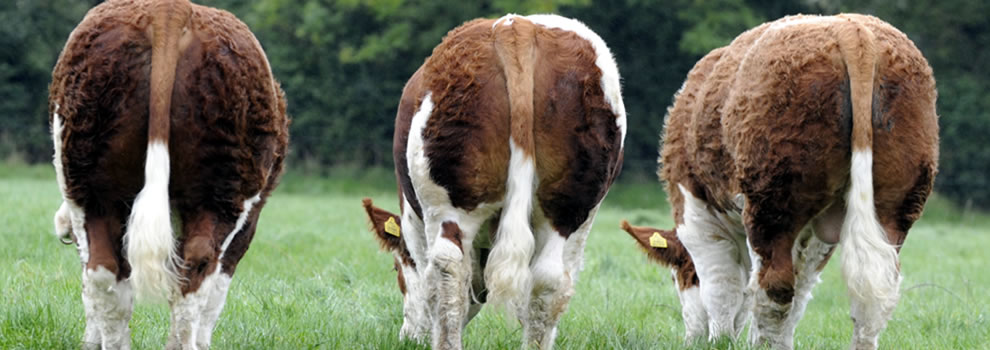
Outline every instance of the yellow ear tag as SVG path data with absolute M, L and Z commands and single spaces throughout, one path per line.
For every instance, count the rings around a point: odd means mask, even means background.
M 400 237 L 400 227 L 396 222 L 394 217 L 389 217 L 389 219 L 385 222 L 384 227 L 385 232 L 390 234 L 396 237 Z
M 662 248 L 667 248 L 667 240 L 661 236 L 659 232 L 654 232 L 650 238 L 649 241 L 651 247 Z

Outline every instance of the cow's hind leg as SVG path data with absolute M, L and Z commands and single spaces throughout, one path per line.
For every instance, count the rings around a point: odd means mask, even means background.
M 524 347 L 533 346 L 544 349 L 552 348 L 557 332 L 557 325 L 566 308 L 573 293 L 573 283 L 570 268 L 565 260 L 565 247 L 569 244 L 569 239 L 553 228 L 549 220 L 542 215 L 535 215 L 533 222 L 535 238 L 535 253 L 530 267 L 532 275 L 532 287 L 528 305 L 522 306 L 526 309 L 517 311 L 523 324 Z M 589 224 L 584 226 L 584 230 L 572 234 L 576 241 L 580 235 L 583 249 L 583 237 L 586 237 L 592 220 L 588 218 Z
M 754 265 L 753 274 L 750 280 L 750 291 L 754 297 L 754 323 L 750 329 L 749 340 L 755 344 L 768 344 L 777 349 L 791 347 L 796 326 L 802 317 L 806 307 L 812 296 L 811 292 L 815 285 L 820 281 L 819 277 L 822 269 L 834 250 L 835 244 L 822 241 L 812 230 L 804 230 L 799 235 L 792 251 L 792 262 L 794 270 L 794 279 L 793 296 L 790 303 L 783 303 L 771 298 L 766 289 L 760 288 L 760 277 L 761 265 Z M 754 261 L 762 261 L 762 257 L 751 251 Z
M 256 206 L 248 217 L 246 222 L 239 228 L 239 232 L 232 232 L 233 236 L 225 239 L 220 245 L 219 265 L 212 274 L 206 277 L 204 284 L 201 288 L 207 287 L 206 300 L 196 336 L 196 344 L 201 349 L 209 349 L 212 339 L 212 335 L 220 315 L 223 310 L 236 265 L 246 252 L 246 248 L 253 237 L 257 226 L 257 222 L 261 207 Z
M 437 217 L 427 217 L 425 221 L 425 229 L 428 235 L 433 235 L 432 243 L 428 250 L 428 262 L 425 272 L 425 287 L 430 288 L 428 300 L 432 322 L 432 343 L 434 349 L 461 349 L 461 333 L 469 314 L 471 278 L 473 273 L 470 253 L 474 236 L 484 218 L 476 218 L 451 208 L 450 215 L 441 215 Z
M 820 281 L 820 275 L 835 248 L 841 225 L 844 205 L 840 202 L 835 204 L 821 216 L 813 220 L 811 226 L 800 233 L 794 246 L 793 255 L 793 263 L 795 267 L 795 284 L 793 301 L 785 325 L 784 334 L 793 334 L 797 324 L 803 315 L 807 304 L 812 298 L 812 290 Z
M 746 319 L 746 310 L 745 306 L 747 298 L 745 290 L 748 274 L 749 256 L 745 251 L 745 238 L 740 227 L 736 227 L 734 220 L 724 215 L 718 216 L 709 209 L 706 203 L 695 197 L 684 188 L 679 187 L 684 198 L 684 223 L 677 228 L 678 236 L 694 261 L 700 283 L 700 294 L 702 303 L 708 315 L 710 341 L 723 336 L 737 337 Z
M 173 350 L 198 348 L 197 340 L 203 319 L 203 314 L 219 274 L 218 249 L 221 242 L 217 242 L 215 233 L 225 224 L 218 223 L 218 216 L 206 210 L 193 215 L 188 211 L 182 211 L 182 228 L 183 236 L 180 244 L 182 285 L 178 295 L 174 296 L 171 301 L 171 324 L 166 349 Z
M 85 218 L 79 211 L 72 214 L 73 232 L 79 241 L 87 240 L 86 253 L 82 251 L 84 245 L 80 244 L 80 254 L 85 256 L 82 280 L 82 294 L 87 321 L 83 341 L 83 349 L 130 349 L 130 337 L 128 325 L 132 313 L 133 295 L 129 282 L 126 278 L 127 271 L 121 255 L 121 219 L 109 219 L 105 217 L 95 217 Z
M 753 323 L 750 330 L 750 341 L 757 345 L 766 344 L 775 349 L 791 349 L 793 345 L 793 334 L 809 300 L 811 290 L 817 282 L 821 266 L 829 258 L 835 243 L 824 242 L 821 237 L 834 237 L 835 233 L 827 233 L 825 229 L 834 229 L 836 225 L 825 225 L 823 221 L 841 221 L 841 206 L 827 210 L 825 215 L 813 221 L 813 217 L 823 210 L 818 201 L 809 201 L 799 206 L 787 193 L 774 190 L 748 193 L 744 213 L 744 221 L 749 235 L 750 253 L 753 264 L 749 290 L 753 297 Z
M 253 236 L 260 207 L 255 207 L 260 198 L 254 197 L 244 202 L 241 214 L 234 220 L 220 220 L 218 215 L 207 211 L 183 211 L 183 237 L 181 244 L 183 286 L 179 295 L 174 297 L 171 304 L 172 313 L 170 334 L 166 345 L 166 349 L 208 349 L 211 342 L 213 329 L 222 310 L 236 264 L 243 255 L 250 240 Z

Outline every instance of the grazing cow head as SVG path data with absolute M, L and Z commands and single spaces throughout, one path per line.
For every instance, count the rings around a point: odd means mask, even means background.
M 670 231 L 642 226 L 632 226 L 624 219 L 621 223 L 621 228 L 634 238 L 647 254 L 649 259 L 671 269 L 672 278 L 677 288 L 678 295 L 682 306 L 682 316 L 685 322 L 687 339 L 706 336 L 707 330 L 707 314 L 702 304 L 699 292 L 699 280 L 691 257 L 678 238 L 676 230 Z
M 427 316 L 420 305 L 426 301 L 418 299 L 419 293 L 411 293 L 407 288 L 406 278 L 416 280 L 419 276 L 415 262 L 412 258 L 402 237 L 400 216 L 375 206 L 370 198 L 365 198 L 362 202 L 370 221 L 371 229 L 382 249 L 392 253 L 394 258 L 393 267 L 397 274 L 397 281 L 399 289 L 403 295 L 404 307 L 404 320 L 400 335 L 419 338 L 428 332 L 428 323 Z
M 405 247 L 405 243 L 401 238 L 401 220 L 399 216 L 380 208 L 374 206 L 370 198 L 364 198 L 363 204 L 370 221 L 371 229 L 383 250 L 393 253 L 394 257 L 394 269 L 397 273 L 398 286 L 404 296 L 407 292 L 403 272 L 403 267 L 407 265 L 415 269 L 415 265 Z

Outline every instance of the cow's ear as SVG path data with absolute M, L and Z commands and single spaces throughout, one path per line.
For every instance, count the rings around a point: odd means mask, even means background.
M 643 226 L 632 226 L 626 220 L 622 220 L 620 227 L 633 237 L 644 250 L 651 259 L 663 265 L 670 267 L 677 267 L 682 265 L 687 261 L 691 261 L 685 250 L 677 238 L 676 231 L 669 231 Z
M 372 230 L 381 246 L 385 250 L 402 254 L 404 250 L 404 244 L 401 235 L 401 224 L 399 216 L 380 208 L 373 206 L 371 198 L 363 198 L 363 205 L 368 215 Z

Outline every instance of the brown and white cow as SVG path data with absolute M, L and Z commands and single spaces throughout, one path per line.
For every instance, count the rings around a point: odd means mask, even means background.
M 400 288 L 404 293 L 404 321 L 399 336 L 422 340 L 429 334 L 435 349 L 461 348 L 461 331 L 485 302 L 508 308 L 523 324 L 524 346 L 552 347 L 557 325 L 571 297 L 582 262 L 584 244 L 601 201 L 621 168 L 625 121 L 617 67 L 605 43 L 581 22 L 553 15 L 507 16 L 497 19 L 476 19 L 450 31 L 407 84 L 397 110 L 394 153 L 402 218 L 375 207 L 367 199 L 364 203 L 382 246 L 394 253 Z
M 743 33 L 728 46 L 712 51 L 693 67 L 665 121 L 660 176 L 665 181 L 676 225 L 674 232 L 622 225 L 658 261 L 674 269 L 688 337 L 737 336 L 747 319 L 752 318 L 750 341 L 769 344 L 774 348 L 791 348 L 794 329 L 837 242 L 842 245 L 842 271 L 849 291 L 854 329 L 852 348 L 873 349 L 898 300 L 900 279 L 898 252 L 910 227 L 920 216 L 936 172 L 938 146 L 935 85 L 930 67 L 909 38 L 888 24 L 871 16 L 847 14 L 835 16 L 794 16 L 767 23 Z
M 264 51 L 247 27 L 230 13 L 192 4 L 185 0 L 109 0 L 92 9 L 71 34 L 54 69 L 49 100 L 55 153 L 53 161 L 64 202 L 55 217 L 56 234 L 76 241 L 82 264 L 82 295 L 87 320 L 82 347 L 124 349 L 131 345 L 128 327 L 134 295 L 165 296 L 172 305 L 172 320 L 167 349 L 207 348 L 236 267 L 254 235 L 259 213 L 280 175 L 288 141 L 284 94 L 272 76 Z M 172 226 L 173 213 L 181 233 L 174 237 Z

